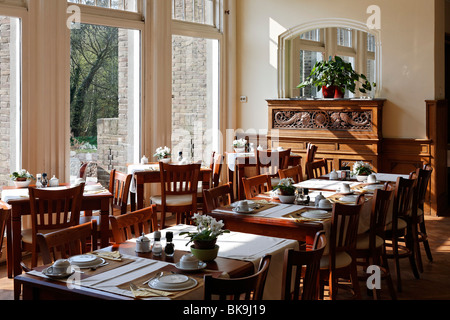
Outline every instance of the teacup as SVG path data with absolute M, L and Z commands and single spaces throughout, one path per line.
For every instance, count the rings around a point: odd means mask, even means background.
M 329 179 L 332 180 L 336 180 L 338 179 L 338 175 L 336 171 L 332 171 L 329 176 Z
M 69 261 L 65 259 L 60 259 L 56 261 L 55 261 L 53 265 L 51 267 L 47 268 L 47 273 L 52 274 L 65 274 L 69 272 L 70 271 L 69 269 L 71 265 Z
M 250 209 L 248 202 L 244 200 L 245 201 L 241 201 L 237 204 L 236 209 L 239 211 L 249 211 Z
M 319 204 L 319 208 L 323 209 L 327 209 L 331 207 L 332 206 L 330 201 L 326 199 L 322 199 L 324 200 L 320 200 Z
M 197 268 L 199 263 L 199 260 L 192 254 L 187 254 L 183 256 L 182 256 L 180 260 L 180 266 L 183 268 L 188 269 Z
M 376 183 L 377 179 L 376 181 L 376 175 L 374 174 L 372 174 L 368 176 L 368 178 L 367 182 L 370 183 Z
M 350 191 L 350 185 L 347 183 L 343 183 L 339 190 L 342 193 L 349 193 Z

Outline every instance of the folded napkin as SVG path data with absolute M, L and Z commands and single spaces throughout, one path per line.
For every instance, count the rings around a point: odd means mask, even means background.
M 111 252 L 101 251 L 97 251 L 92 253 L 102 258 L 111 260 L 116 261 L 122 261 L 122 255 L 117 251 Z
M 174 294 L 171 294 L 173 293 L 157 290 L 155 290 L 148 288 L 134 287 L 130 285 L 130 289 L 134 297 L 135 298 L 139 298 L 158 297 L 167 297 Z

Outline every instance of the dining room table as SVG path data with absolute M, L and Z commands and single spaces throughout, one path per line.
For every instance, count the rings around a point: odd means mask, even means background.
M 258 195 L 251 199 L 245 199 L 252 209 L 247 212 L 236 210 L 242 200 L 237 201 L 229 205 L 214 209 L 209 215 L 225 223 L 225 227 L 231 230 L 270 236 L 278 236 L 299 241 L 300 245 L 304 244 L 308 246 L 313 244 L 316 232 L 324 230 L 328 239 L 331 227 L 332 209 L 333 203 L 355 204 L 358 196 L 364 193 L 365 201 L 360 213 L 358 229 L 358 234 L 362 234 L 370 230 L 370 217 L 372 210 L 373 196 L 374 190 L 383 188 L 386 182 L 395 184 L 398 177 L 406 178 L 410 175 L 377 173 L 376 183 L 359 182 L 355 179 L 330 179 L 329 174 L 315 179 L 306 180 L 294 185 L 300 193 L 307 189 L 305 199 L 309 196 L 309 203 L 305 205 L 304 200 L 290 204 L 282 203 L 277 196 L 277 192 L 271 191 Z M 320 195 L 332 204 L 328 208 L 316 207 L 315 198 Z M 393 201 L 391 201 L 387 216 L 387 223 L 392 222 Z M 344 193 L 340 192 L 344 183 L 349 184 L 351 191 Z M 325 247 L 325 255 L 328 251 L 328 247 Z
M 1 190 L 1 200 L 11 206 L 11 216 L 8 222 L 6 231 L 7 243 L 7 268 L 8 278 L 12 278 L 22 273 L 21 261 L 22 261 L 21 235 L 23 229 L 31 228 L 31 217 L 28 188 L 21 188 L 6 186 Z M 90 191 L 84 190 L 81 206 L 81 211 L 88 211 L 99 210 L 99 217 L 85 216 L 80 216 L 80 224 L 87 222 L 93 219 L 99 220 L 100 238 L 100 246 L 105 247 L 109 246 L 109 216 L 111 212 L 111 201 L 113 196 L 106 187 Z M 68 188 L 71 184 L 60 184 L 60 187 L 48 187 L 47 190 L 56 190 L 60 188 Z
M 150 163 L 146 164 L 128 164 L 127 169 L 128 174 L 132 174 L 132 178 L 130 186 L 130 207 L 132 212 L 144 208 L 144 198 L 145 192 L 144 188 L 146 184 L 152 184 L 161 182 L 160 170 L 159 163 Z M 211 168 L 205 166 L 201 166 L 199 180 L 204 190 L 209 189 L 211 184 L 212 170 Z
M 272 255 L 263 298 L 267 300 L 279 300 L 281 296 L 281 286 L 283 270 L 283 258 L 285 250 L 290 249 L 298 250 L 298 242 L 288 239 L 271 237 L 231 231 L 218 237 L 217 244 L 219 248 L 218 256 L 212 261 L 206 262 L 196 270 L 187 270 L 179 264 L 182 257 L 190 253 L 188 244 L 189 240 L 182 232 L 192 232 L 197 227 L 190 225 L 176 225 L 161 231 L 163 247 L 165 244 L 165 234 L 169 231 L 173 233 L 173 242 L 175 249 L 175 256 L 156 256 L 152 253 L 139 253 L 135 252 L 137 239 L 132 239 L 120 244 L 101 249 L 91 253 L 104 259 L 107 264 L 94 270 L 87 268 L 76 270 L 69 278 L 57 279 L 50 278 L 45 271 L 48 266 L 41 266 L 14 278 L 16 286 L 22 289 L 22 296 L 23 300 L 56 299 L 85 300 L 89 299 L 124 300 L 142 299 L 203 300 L 203 277 L 207 274 L 228 279 L 244 277 L 254 274 L 258 270 L 259 264 L 265 255 Z M 178 274 L 188 277 L 193 284 L 185 287 L 172 289 L 161 289 L 155 283 L 155 277 L 161 276 L 161 271 L 164 275 Z M 146 235 L 152 242 L 153 234 Z

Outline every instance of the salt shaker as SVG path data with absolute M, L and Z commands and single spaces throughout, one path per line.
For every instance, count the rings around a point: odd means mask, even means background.
M 154 256 L 161 256 L 163 251 L 161 243 L 161 232 L 159 231 L 155 231 L 154 234 L 154 243 L 152 248 L 152 252 Z
M 43 187 L 42 180 L 42 176 L 41 174 L 37 174 L 36 177 L 36 188 L 41 188 Z

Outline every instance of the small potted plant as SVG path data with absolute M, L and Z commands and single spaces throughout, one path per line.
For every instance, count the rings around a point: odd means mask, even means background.
M 345 94 L 345 90 L 355 93 L 357 82 L 361 83 L 361 87 L 357 89 L 362 93 L 366 93 L 376 87 L 376 83 L 370 83 L 365 75 L 356 73 L 350 63 L 345 61 L 338 56 L 334 56 L 334 60 L 330 57 L 329 61 L 317 61 L 308 78 L 296 88 L 302 88 L 308 86 L 313 86 L 317 87 L 318 91 L 323 90 L 323 94 L 324 98 L 343 98 Z
M 155 152 L 154 157 L 156 157 L 159 162 L 163 162 L 167 163 L 170 162 L 171 158 L 171 149 L 166 146 L 164 147 L 160 147 L 156 149 L 156 154 Z
M 294 186 L 295 182 L 292 178 L 287 178 L 285 179 L 281 179 L 278 185 L 274 187 L 274 191 L 278 190 L 278 197 L 282 203 L 291 204 L 289 203 L 294 203 L 295 199 L 295 195 L 296 187 Z
M 223 229 L 224 225 L 223 221 L 218 221 L 211 217 L 206 215 L 194 214 L 192 219 L 197 227 L 196 232 L 183 232 L 179 235 L 185 235 L 190 238 L 189 242 L 186 245 L 193 243 L 191 250 L 192 254 L 202 261 L 213 261 L 217 256 L 219 246 L 216 245 L 217 239 L 220 235 L 231 232 L 229 230 Z
M 355 175 L 357 180 L 357 181 L 361 182 L 366 180 L 370 174 L 371 175 L 374 172 L 371 165 L 362 161 L 357 161 L 353 166 L 353 175 Z
M 14 172 L 10 175 L 11 179 L 14 183 L 16 187 L 20 188 L 24 188 L 28 187 L 31 182 L 31 180 L 35 179 L 33 175 L 30 174 L 27 170 L 21 169 L 20 171 Z
M 245 148 L 247 144 L 247 140 L 243 139 L 235 140 L 233 142 L 233 146 L 236 153 L 243 153 L 245 152 Z

